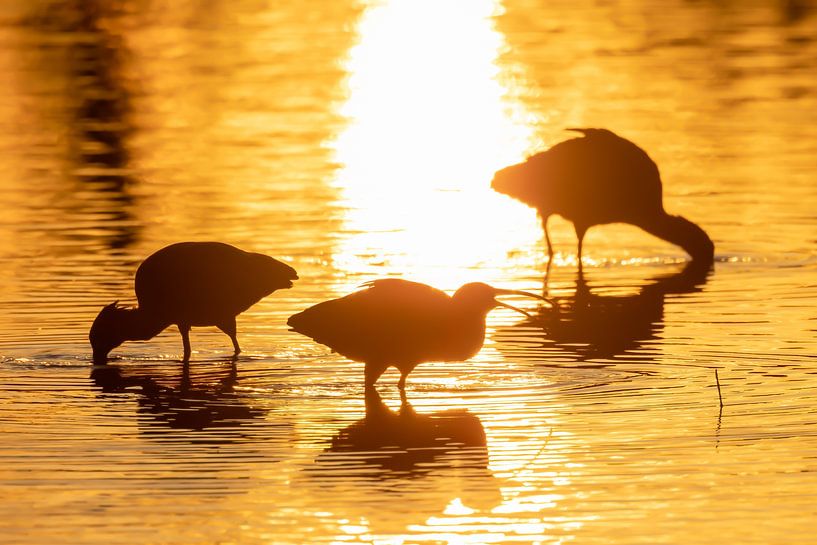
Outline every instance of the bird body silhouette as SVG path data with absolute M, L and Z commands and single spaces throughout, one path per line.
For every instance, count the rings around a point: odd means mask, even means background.
M 712 262 L 715 248 L 710 238 L 699 226 L 680 216 L 669 215 L 663 208 L 662 184 L 657 166 L 643 149 L 607 129 L 568 129 L 585 135 L 559 143 L 548 150 L 531 156 L 524 162 L 504 168 L 496 173 L 492 182 L 493 189 L 523 202 L 537 209 L 541 216 L 550 258 L 554 252 L 546 225 L 550 215 L 558 214 L 573 223 L 578 239 L 578 258 L 581 265 L 583 239 L 590 226 L 611 223 L 628 223 L 639 227 L 655 236 L 682 247 L 693 259 Z
M 263 254 L 246 252 L 230 245 L 218 242 L 183 242 L 164 247 L 145 259 L 136 272 L 134 285 L 139 307 L 132 309 L 118 306 L 116 302 L 103 308 L 93 323 L 89 336 L 93 349 L 95 363 L 106 362 L 108 352 L 126 340 L 148 340 L 172 324 L 178 325 L 183 341 L 185 363 L 190 357 L 189 329 L 194 326 L 216 326 L 231 338 L 236 356 L 240 351 L 236 331 L 236 316 L 277 289 L 291 288 L 298 276 L 292 267 Z
M 288 323 L 294 331 L 301 333 L 330 348 L 349 359 L 365 363 L 365 385 L 371 387 L 389 366 L 395 366 L 401 373 L 399 388 L 404 389 L 407 375 L 420 363 L 431 361 L 460 361 L 469 359 L 482 348 L 485 332 L 485 318 L 488 312 L 497 306 L 503 306 L 527 314 L 522 310 L 494 299 L 499 294 L 519 294 L 541 299 L 545 298 L 525 292 L 497 289 L 482 283 L 470 283 L 459 288 L 453 296 L 424 284 L 398 279 L 381 279 L 364 284 L 365 289 L 340 298 L 320 303 L 290 317 Z

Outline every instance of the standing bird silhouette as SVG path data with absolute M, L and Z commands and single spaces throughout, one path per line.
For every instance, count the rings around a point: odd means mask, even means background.
M 320 303 L 290 317 L 287 324 L 295 331 L 307 336 L 352 360 L 365 363 L 365 386 L 371 388 L 388 367 L 395 366 L 402 373 L 397 387 L 404 390 L 407 375 L 420 363 L 432 361 L 464 361 L 475 355 L 483 346 L 485 331 L 485 319 L 489 311 L 499 305 L 529 315 L 524 311 L 494 298 L 500 295 L 518 294 L 548 301 L 544 297 L 521 291 L 497 289 L 482 283 L 468 283 L 459 288 L 453 296 L 424 284 L 398 279 L 381 279 L 364 284 L 364 289 L 341 298 Z
M 662 184 L 657 166 L 643 150 L 633 143 L 605 129 L 568 129 L 585 135 L 559 143 L 548 150 L 531 156 L 524 162 L 504 168 L 496 173 L 492 182 L 493 189 L 523 202 L 537 209 L 541 217 L 550 259 L 548 265 L 552 262 L 553 250 L 547 227 L 548 218 L 556 213 L 573 223 L 578 240 L 578 261 L 581 268 L 583 238 L 591 226 L 612 223 L 627 223 L 637 226 L 651 234 L 681 247 L 695 260 L 711 262 L 714 256 L 714 244 L 702 228 L 682 217 L 668 214 L 664 209 L 662 198 Z
M 94 363 L 105 364 L 110 351 L 128 340 L 149 340 L 171 325 L 176 324 L 182 336 L 185 362 L 189 361 L 191 351 L 189 333 L 191 326 L 216 326 L 231 338 L 236 356 L 241 352 L 236 333 L 236 316 L 276 290 L 290 288 L 298 277 L 296 272 L 292 267 L 263 254 L 246 252 L 228 244 L 216 242 L 181 242 L 162 248 L 144 260 L 135 274 L 135 290 L 138 303 L 138 308 L 119 307 L 116 302 L 106 306 L 99 312 L 90 330 L 89 339 L 92 346 Z

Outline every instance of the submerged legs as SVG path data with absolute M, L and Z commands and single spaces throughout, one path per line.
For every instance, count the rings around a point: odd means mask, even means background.
M 546 267 L 546 271 L 543 283 L 544 287 L 543 286 L 544 295 L 548 296 L 548 285 L 549 277 L 553 260 L 553 248 L 548 229 L 548 224 L 549 216 L 542 216 L 542 226 L 545 236 L 545 240 L 547 245 L 548 255 L 548 261 Z
M 583 239 L 587 231 L 587 227 L 581 226 L 574 224 L 574 226 L 578 240 L 578 257 L 577 255 L 578 263 L 578 268 L 581 272 L 583 266 L 582 259 Z
M 191 349 L 189 337 L 190 326 L 182 324 L 178 324 L 178 328 L 183 340 L 183 362 L 187 363 L 189 361 L 191 353 Z
M 367 362 L 364 369 L 364 380 L 366 389 L 373 388 L 376 382 L 390 365 Z M 402 369 L 396 366 L 400 371 L 401 375 L 398 383 L 398 387 L 401 393 L 405 390 L 406 380 L 409 373 L 413 370 L 414 366 L 409 369 Z
M 542 225 L 545 236 L 548 252 L 548 268 L 552 262 L 553 256 L 553 249 L 548 229 L 548 222 L 549 216 L 542 216 Z

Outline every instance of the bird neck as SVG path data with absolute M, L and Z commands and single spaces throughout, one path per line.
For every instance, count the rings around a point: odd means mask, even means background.
M 483 345 L 486 327 L 486 318 L 490 309 L 483 310 L 463 305 L 458 308 L 458 317 L 450 323 L 456 332 L 452 332 L 450 337 L 457 346 L 457 351 L 462 354 L 467 354 L 466 359 L 470 357 L 479 351 Z
M 662 239 L 681 247 L 696 261 L 711 263 L 714 257 L 714 244 L 704 230 L 696 224 L 680 216 L 670 215 L 666 213 L 640 225 L 644 230 Z
M 121 324 L 122 332 L 126 340 L 147 340 L 156 336 L 169 325 L 165 320 L 162 320 L 140 308 L 125 309 L 120 318 Z

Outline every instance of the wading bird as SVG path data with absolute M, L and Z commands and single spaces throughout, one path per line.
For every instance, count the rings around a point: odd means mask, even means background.
M 529 315 L 525 311 L 496 300 L 495 296 L 516 294 L 548 301 L 544 297 L 521 291 L 497 289 L 482 283 L 468 283 L 459 288 L 453 296 L 424 284 L 398 279 L 381 279 L 364 284 L 364 289 L 341 298 L 323 302 L 289 318 L 288 324 L 295 331 L 331 348 L 348 359 L 365 363 L 365 385 L 370 388 L 390 365 L 400 370 L 399 389 L 404 389 L 407 375 L 420 363 L 432 361 L 461 361 L 469 359 L 481 349 L 484 341 L 486 314 L 494 308 L 501 306 Z
M 246 252 L 230 245 L 217 242 L 183 242 L 168 246 L 149 256 L 138 268 L 135 278 L 135 291 L 138 302 L 138 308 L 119 307 L 116 302 L 106 306 L 97 315 L 89 334 L 95 364 L 105 364 L 110 351 L 127 340 L 149 340 L 170 325 L 176 324 L 182 336 L 185 362 L 189 361 L 191 351 L 189 333 L 191 326 L 216 326 L 231 338 L 236 356 L 241 352 L 236 334 L 236 316 L 276 290 L 290 288 L 298 277 L 293 268 L 266 255 Z
M 651 234 L 681 247 L 695 260 L 712 262 L 715 246 L 703 229 L 683 217 L 668 214 L 664 209 L 662 199 L 662 184 L 657 166 L 641 148 L 607 129 L 570 129 L 585 135 L 559 143 L 548 150 L 531 156 L 524 162 L 504 168 L 496 173 L 492 182 L 493 189 L 523 202 L 537 209 L 541 217 L 549 254 L 552 261 L 553 251 L 547 227 L 548 218 L 556 213 L 573 223 L 578 240 L 578 260 L 581 267 L 583 237 L 588 229 L 595 225 L 614 223 L 627 223 L 637 226 Z

